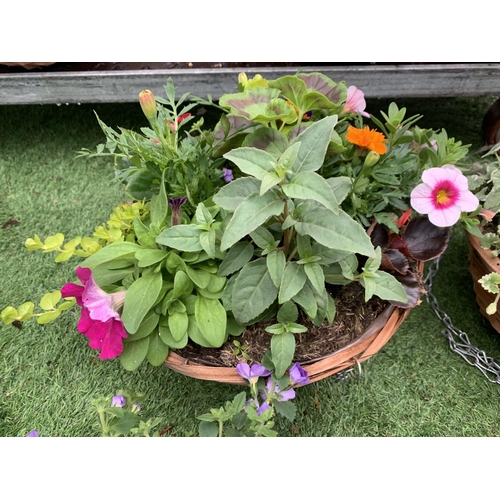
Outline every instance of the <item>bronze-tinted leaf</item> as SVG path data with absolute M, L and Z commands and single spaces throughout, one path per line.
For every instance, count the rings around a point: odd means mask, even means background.
M 400 274 L 406 274 L 409 269 L 409 264 L 408 260 L 400 251 L 392 249 L 388 249 L 382 253 L 382 257 L 381 268 L 386 270 L 395 271 Z
M 401 283 L 407 295 L 408 299 L 407 303 L 403 303 L 395 301 L 388 301 L 392 304 L 398 307 L 405 308 L 411 308 L 419 304 L 420 300 L 420 297 L 424 291 L 423 285 L 421 279 L 419 275 L 409 271 L 406 275 L 403 275 L 395 273 L 393 274 L 397 280 Z
M 415 217 L 409 222 L 404 234 L 404 238 L 409 254 L 414 260 L 427 261 L 437 258 L 446 250 L 450 236 L 449 228 L 440 228 L 432 224 L 427 217 Z

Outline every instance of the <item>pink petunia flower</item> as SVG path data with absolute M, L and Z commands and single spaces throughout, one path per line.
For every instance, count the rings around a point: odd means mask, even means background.
M 118 312 L 124 302 L 126 291 L 122 291 L 109 294 L 103 291 L 94 280 L 90 269 L 78 267 L 76 273 L 83 286 L 73 283 L 67 283 L 61 288 L 62 297 L 75 297 L 78 305 L 82 307 L 80 319 L 77 326 L 78 331 L 83 334 L 90 340 L 89 347 L 101 351 L 99 358 L 104 359 L 110 359 L 119 356 L 123 351 L 123 339 L 128 337 Z
M 355 86 L 349 86 L 347 90 L 348 91 L 347 98 L 346 102 L 342 111 L 345 113 L 359 113 L 365 117 L 370 118 L 370 114 L 364 111 L 366 107 L 366 102 L 364 97 L 364 93 Z
M 413 209 L 422 214 L 427 214 L 430 222 L 439 227 L 448 227 L 454 225 L 459 219 L 462 212 L 470 212 L 475 210 L 479 206 L 479 202 L 476 196 L 468 190 L 468 183 L 467 179 L 458 168 L 452 165 L 444 165 L 439 168 L 431 168 L 423 172 L 422 177 L 423 183 L 415 187 L 411 193 L 411 205 Z

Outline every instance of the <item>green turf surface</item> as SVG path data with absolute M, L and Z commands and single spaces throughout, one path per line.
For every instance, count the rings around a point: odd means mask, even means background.
M 113 179 L 112 159 L 75 159 L 75 152 L 82 147 L 92 148 L 104 139 L 93 113 L 94 108 L 103 121 L 112 127 L 123 126 L 137 129 L 146 123 L 137 104 L 61 105 L 0 107 L 0 228 L 8 221 L 19 221 L 18 225 L 7 224 L 0 232 L 0 310 L 9 305 L 17 306 L 28 300 L 37 302 L 44 293 L 60 288 L 65 282 L 75 280 L 74 271 L 78 258 L 59 264 L 53 262 L 54 254 L 30 253 L 24 247 L 24 240 L 36 234 L 43 238 L 61 231 L 69 238 L 79 235 L 91 235 L 95 226 L 104 222 L 116 204 L 125 199 L 121 188 Z M 362 365 L 363 371 L 360 381 L 337 382 L 331 378 L 297 390 L 297 417 L 292 427 L 288 421 L 279 420 L 277 426 L 281 436 L 500 436 L 500 385 L 490 382 L 478 371 L 449 349 L 447 339 L 439 333 L 443 327 L 425 300 L 412 311 L 397 333 L 381 351 Z M 0 325 L 0 436 L 23 436 L 35 427 L 42 436 L 96 436 L 96 416 L 89 412 L 91 399 L 123 389 L 146 393 L 142 411 L 148 417 L 160 417 L 164 426 L 173 425 L 170 436 L 196 435 L 199 421 L 195 417 L 233 397 L 241 388 L 190 379 L 162 367 L 154 368 L 145 363 L 135 372 L 124 372 L 118 360 L 100 361 L 76 328 L 78 310 L 67 313 L 52 324 L 41 326 L 32 320 L 19 329 Z M 464 233 L 456 228 L 435 280 L 434 291 L 441 305 L 457 327 L 469 333 L 471 341 L 500 361 L 500 336 L 490 327 L 477 308 L 467 267 L 467 246 Z M 459 99 L 397 100 L 410 113 L 424 114 L 421 127 L 446 128 L 449 134 L 476 149 L 481 146 L 480 121 L 493 98 Z M 386 109 L 389 101 L 369 100 L 367 110 Z

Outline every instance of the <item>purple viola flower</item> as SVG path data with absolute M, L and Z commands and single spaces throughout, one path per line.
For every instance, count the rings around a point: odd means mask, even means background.
M 120 407 L 122 407 L 126 405 L 126 400 L 124 396 L 120 395 L 117 395 L 112 397 L 111 406 Z
M 257 409 L 257 415 L 259 416 L 267 410 L 271 408 L 271 406 L 267 403 L 269 402 L 263 402 Z
M 179 196 L 181 197 L 169 198 L 168 203 L 171 208 L 172 206 L 172 213 L 171 222 L 172 226 L 179 225 L 181 218 L 181 206 L 187 201 L 186 197 Z
M 267 381 L 265 391 L 259 391 L 260 395 L 266 402 L 271 400 L 274 396 L 279 401 L 287 401 L 295 398 L 295 392 L 293 388 L 290 388 L 282 391 L 278 385 L 270 377 Z
M 33 430 L 29 432 L 26 436 L 27 437 L 39 437 L 39 434 L 37 430 Z
M 141 410 L 142 409 L 141 406 L 135 403 L 132 406 L 131 412 L 132 411 L 134 413 L 139 413 Z
M 226 183 L 233 181 L 234 177 L 233 178 L 233 173 L 231 169 L 223 167 L 223 178 Z
M 292 386 L 301 386 L 310 383 L 310 379 L 306 370 L 303 369 L 297 361 L 289 370 L 289 375 Z
M 269 375 L 273 372 L 268 370 L 263 366 L 259 364 L 254 364 L 251 366 L 246 363 L 239 363 L 236 367 L 236 371 L 242 378 L 247 379 L 250 383 L 252 385 L 256 384 L 259 378 L 260 377 Z

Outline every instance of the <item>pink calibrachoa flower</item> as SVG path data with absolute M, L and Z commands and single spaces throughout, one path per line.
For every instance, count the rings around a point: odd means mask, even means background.
M 366 107 L 366 102 L 364 97 L 364 93 L 355 86 L 349 86 L 347 90 L 347 98 L 346 102 L 342 111 L 344 113 L 355 113 L 359 112 L 364 117 L 370 118 L 370 114 L 364 111 Z
M 413 209 L 422 214 L 427 214 L 430 222 L 439 227 L 448 227 L 454 225 L 459 219 L 462 212 L 470 212 L 475 210 L 479 206 L 479 202 L 476 196 L 468 190 L 468 183 L 467 179 L 459 169 L 452 165 L 444 165 L 439 168 L 431 168 L 424 171 L 422 175 L 422 179 L 423 183 L 415 187 L 411 193 L 411 205 Z
M 89 346 L 94 349 L 101 350 L 99 358 L 104 359 L 110 359 L 119 356 L 123 351 L 123 339 L 128 337 L 118 312 L 124 302 L 126 291 L 122 291 L 109 294 L 103 291 L 94 280 L 90 269 L 78 267 L 76 273 L 83 286 L 73 283 L 66 283 L 61 290 L 62 297 L 75 297 L 78 305 L 82 307 L 80 319 L 77 327 L 79 332 L 84 334 L 90 341 Z

